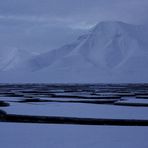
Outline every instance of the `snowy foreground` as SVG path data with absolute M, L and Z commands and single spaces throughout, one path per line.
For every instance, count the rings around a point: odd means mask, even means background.
M 122 119 L 127 119 L 148 120 L 148 92 L 147 94 L 148 85 L 144 84 L 126 85 L 77 85 L 35 85 L 0 85 L 0 110 L 4 111 L 8 114 L 18 115 L 49 116 L 68 117 L 91 118 Z M 39 148 L 43 147 L 62 148 L 84 148 L 82 147 L 91 148 L 119 148 L 117 147 L 126 148 L 147 148 L 148 144 L 147 140 L 148 134 L 148 126 L 121 126 L 89 125 L 48 124 L 16 123 L 4 122 L 0 122 L 0 146 L 3 148 L 14 148 L 18 147 L 25 148 Z
M 50 148 L 48 147 L 57 148 L 99 148 L 97 147 L 104 148 L 119 148 L 117 147 L 124 148 L 147 148 L 148 146 L 147 138 L 148 136 L 148 127 L 120 127 L 98 126 L 84 126 L 62 125 L 45 125 L 23 124 L 0 123 L 0 139 L 1 147 L 4 148 L 15 148 L 19 147 L 24 148 L 34 148 L 32 147 L 39 148 Z

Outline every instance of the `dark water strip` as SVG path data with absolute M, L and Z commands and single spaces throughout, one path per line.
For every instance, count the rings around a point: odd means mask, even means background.
M 148 120 L 143 120 L 125 119 L 107 119 L 89 118 L 82 118 L 68 117 L 50 116 L 34 116 L 22 115 L 8 114 L 4 114 L 0 116 L 0 122 L 4 122 L 21 123 L 29 123 L 46 124 L 63 124 L 80 125 L 96 125 L 113 126 L 148 126 Z

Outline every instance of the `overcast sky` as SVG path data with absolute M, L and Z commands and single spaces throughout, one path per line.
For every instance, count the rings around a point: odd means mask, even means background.
M 74 40 L 77 36 L 101 21 L 110 20 L 116 20 L 136 24 L 143 24 L 148 22 L 148 16 L 147 18 L 148 10 L 148 0 L 0 0 L 0 46 L 1 50 L 7 48 L 20 48 L 37 52 L 43 52 L 70 42 Z

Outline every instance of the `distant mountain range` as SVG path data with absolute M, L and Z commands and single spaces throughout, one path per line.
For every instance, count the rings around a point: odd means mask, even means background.
M 147 29 L 143 26 L 134 25 L 128 24 L 121 22 L 116 22 L 108 21 L 106 22 L 102 22 L 93 27 L 88 33 L 81 36 L 74 42 L 68 45 L 62 47 L 39 55 L 21 50 L 15 49 L 6 55 L 0 57 L 0 82 L 60 82 L 66 82 L 64 83 L 72 82 L 76 83 L 81 82 L 89 83 L 90 82 L 96 83 L 125 82 L 148 82 L 148 71 L 147 67 L 148 63 L 148 33 Z

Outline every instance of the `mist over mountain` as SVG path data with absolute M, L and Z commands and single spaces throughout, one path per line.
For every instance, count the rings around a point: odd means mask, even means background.
M 148 82 L 148 71 L 147 67 L 148 59 L 148 31 L 144 26 L 127 24 L 122 22 L 114 21 L 105 21 L 107 22 L 102 22 L 93 27 L 88 33 L 81 36 L 74 42 L 54 50 L 38 55 L 33 53 L 29 53 L 23 50 L 14 50 L 6 55 L 0 57 L 0 74 L 1 76 L 0 81 L 5 82 L 66 82 L 83 82 L 87 83 L 92 82 L 96 83 L 103 82 Z

